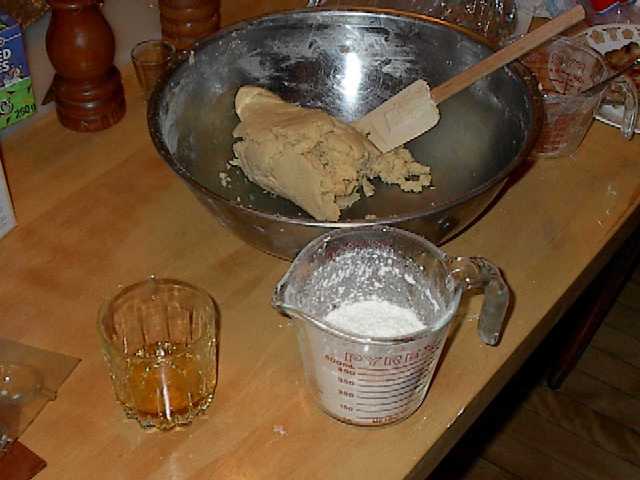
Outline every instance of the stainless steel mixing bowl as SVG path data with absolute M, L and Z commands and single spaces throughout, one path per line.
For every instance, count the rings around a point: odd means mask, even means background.
M 281 13 L 254 19 L 224 29 L 198 46 L 193 53 L 177 64 L 157 86 L 149 102 L 148 121 L 153 142 L 164 159 L 221 222 L 246 241 L 267 252 L 290 259 L 311 240 L 329 229 L 385 223 L 415 232 L 439 244 L 461 231 L 487 207 L 515 167 L 526 158 L 538 132 L 541 106 L 532 80 L 518 63 L 498 71 L 440 105 L 441 121 L 435 128 L 406 145 L 418 161 L 431 166 L 434 187 L 419 194 L 401 192 L 400 187 L 376 183 L 376 195 L 360 200 L 342 213 L 341 222 L 319 222 L 288 201 L 249 182 L 239 168 L 227 165 L 232 156 L 232 131 L 239 121 L 233 109 L 235 92 L 243 84 L 261 85 L 281 95 L 285 100 L 322 109 L 347 122 L 358 118 L 418 78 L 424 79 L 436 86 L 492 52 L 477 35 L 418 14 L 378 10 L 329 10 L 315 9 Z

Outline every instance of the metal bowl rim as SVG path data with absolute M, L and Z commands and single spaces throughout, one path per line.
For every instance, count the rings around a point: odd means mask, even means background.
M 179 177 L 186 181 L 190 187 L 206 197 L 270 221 L 279 221 L 311 227 L 334 228 L 382 225 L 409 221 L 441 213 L 466 202 L 506 180 L 509 174 L 523 161 L 527 158 L 535 143 L 542 125 L 543 103 L 535 78 L 527 67 L 517 60 L 503 68 L 510 68 L 514 75 L 522 80 L 530 96 L 532 108 L 532 128 L 525 133 L 527 137 L 518 154 L 494 177 L 453 200 L 438 205 L 433 208 L 404 214 L 377 218 L 369 220 L 361 219 L 357 220 L 329 222 L 269 213 L 234 202 L 210 190 L 194 178 L 188 171 L 173 158 L 161 136 L 158 123 L 160 97 L 173 73 L 184 65 L 189 57 L 185 55 L 171 66 L 157 83 L 149 99 L 147 109 L 147 121 L 152 141 L 162 158 Z M 222 28 L 194 45 L 187 53 L 193 55 L 217 39 L 255 23 L 275 18 L 314 14 L 330 16 L 334 13 L 375 16 L 401 17 L 441 25 L 456 31 L 495 51 L 494 46 L 483 36 L 464 27 L 456 25 L 444 20 L 419 13 L 386 8 L 366 7 L 314 7 L 282 11 L 249 18 Z

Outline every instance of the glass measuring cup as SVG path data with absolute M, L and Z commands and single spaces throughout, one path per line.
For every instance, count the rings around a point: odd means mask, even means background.
M 624 138 L 629 139 L 633 136 L 636 123 L 638 104 L 637 93 L 634 86 L 622 77 L 611 82 L 609 86 L 588 91 L 593 86 L 607 79 L 611 74 L 606 62 L 600 54 L 578 40 L 571 38 L 560 37 L 524 56 L 521 60 L 536 76 L 543 99 L 544 109 L 544 120 L 538 141 L 531 154 L 539 158 L 551 158 L 569 155 L 578 148 L 588 130 L 608 88 L 615 86 L 624 98 L 624 112 L 621 131 Z
M 273 306 L 294 319 L 307 382 L 315 399 L 324 411 L 338 419 L 355 425 L 383 425 L 406 418 L 418 408 L 424 399 L 463 291 L 470 288 L 483 287 L 485 295 L 478 326 L 479 335 L 486 344 L 495 345 L 499 342 L 504 317 L 509 301 L 509 291 L 497 268 L 481 257 L 450 257 L 422 237 L 393 227 L 366 227 L 334 230 L 312 241 L 298 255 L 274 291 Z M 422 327 L 407 334 L 378 336 L 338 327 L 327 322 L 327 315 L 345 305 L 352 305 L 362 301 L 385 302 L 414 312 Z M 372 322 L 385 321 L 378 314 L 373 313 Z

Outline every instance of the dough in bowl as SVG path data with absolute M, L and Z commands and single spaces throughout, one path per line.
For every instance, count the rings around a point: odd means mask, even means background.
M 321 110 L 305 108 L 285 102 L 277 95 L 263 88 L 252 86 L 242 86 L 235 96 L 235 110 L 241 121 L 232 134 L 239 139 L 233 146 L 235 157 L 231 163 L 239 167 L 250 180 L 269 191 L 291 200 L 319 221 L 337 221 L 341 211 L 360 199 L 361 192 L 368 196 L 373 195 L 375 190 L 369 179 L 379 177 L 383 182 L 399 185 L 404 191 L 419 192 L 431 183 L 430 168 L 415 161 L 407 149 L 400 147 L 383 154 L 361 133 L 353 127 L 338 120 Z

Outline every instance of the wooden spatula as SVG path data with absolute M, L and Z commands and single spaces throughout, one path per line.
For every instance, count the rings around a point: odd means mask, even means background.
M 436 106 L 480 79 L 521 56 L 585 18 L 585 10 L 579 5 L 554 18 L 538 28 L 438 86 L 434 87 L 429 94 L 428 84 L 423 80 L 417 80 L 354 123 L 355 128 L 367 134 L 370 140 L 379 150 L 386 152 L 422 134 L 435 125 L 433 111 Z

